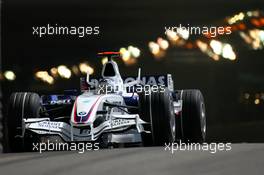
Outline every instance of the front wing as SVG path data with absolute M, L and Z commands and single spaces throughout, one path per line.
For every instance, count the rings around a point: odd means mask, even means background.
M 111 138 L 108 142 L 120 143 L 141 142 L 140 132 L 149 132 L 144 130 L 142 125 L 147 123 L 140 119 L 139 114 L 132 114 L 130 115 L 114 115 L 108 120 L 104 122 L 97 127 L 93 127 L 93 125 L 87 125 L 91 127 L 83 126 L 75 126 L 71 124 L 64 122 L 56 121 L 52 121 L 48 118 L 34 118 L 24 119 L 25 127 L 25 131 L 30 131 L 38 135 L 43 135 L 41 136 L 50 135 L 58 135 L 66 142 L 83 141 L 88 142 L 97 141 L 103 133 L 111 133 Z M 133 126 L 135 126 L 135 132 L 126 133 L 122 133 L 122 132 Z

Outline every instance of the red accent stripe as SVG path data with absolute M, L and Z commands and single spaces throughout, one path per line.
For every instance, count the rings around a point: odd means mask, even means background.
M 93 110 L 96 104 L 100 98 L 102 96 L 99 96 L 96 101 L 92 106 L 88 114 L 88 116 L 86 120 L 85 122 L 84 120 L 84 123 L 88 121 Z
M 76 123 L 81 123 L 79 122 L 77 120 L 77 97 L 76 100 L 74 104 L 74 122 Z M 83 123 L 87 122 L 93 110 L 93 109 L 101 96 L 100 95 L 92 106 L 88 114 L 86 115 L 88 115 L 87 119 L 83 122 L 80 122 Z
M 98 53 L 98 55 L 119 55 L 121 53 L 119 52 L 100 52 L 102 53 Z
M 77 101 L 78 97 L 77 97 L 74 104 L 74 122 L 77 123 Z

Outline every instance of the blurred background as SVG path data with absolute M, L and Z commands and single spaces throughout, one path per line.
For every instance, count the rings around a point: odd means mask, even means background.
M 116 60 L 119 64 L 121 75 L 126 76 L 133 76 L 137 74 L 137 68 L 141 66 L 143 75 L 158 75 L 172 73 L 176 89 L 200 88 L 205 97 L 208 123 L 208 141 L 257 142 L 264 142 L 264 10 L 264 0 L 242 0 L 238 1 L 224 0 L 179 0 L 125 1 L 121 0 L 109 1 L 105 0 L 87 1 L 83 0 L 67 1 L 58 0 L 55 2 L 51 0 L 40 1 L 26 0 L 22 1 L 14 0 L 9 0 L 2 3 L 1 25 L 2 35 L 2 69 L 0 75 L 0 79 L 2 87 L 4 110 L 11 91 L 34 91 L 40 94 L 63 93 L 63 89 L 79 89 L 79 80 L 89 69 L 95 77 L 100 75 L 103 59 L 97 59 L 96 53 L 102 51 L 120 51 L 122 55 L 122 60 Z M 88 36 L 81 38 L 74 36 L 45 36 L 40 38 L 32 35 L 32 26 L 44 26 L 48 24 L 66 26 L 100 26 L 100 34 Z M 213 37 L 209 33 L 205 35 L 192 35 L 184 30 L 179 33 L 169 32 L 165 33 L 164 26 L 178 26 L 179 24 L 193 26 L 221 26 L 226 27 L 231 26 L 232 34 Z

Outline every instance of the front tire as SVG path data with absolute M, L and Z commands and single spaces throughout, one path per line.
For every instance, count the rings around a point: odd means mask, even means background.
M 150 96 L 143 94 L 139 97 L 143 99 L 140 100 L 140 102 L 145 101 L 145 103 L 140 103 L 140 117 L 145 121 L 149 123 L 148 128 L 151 132 L 151 134 L 146 134 L 145 132 L 142 136 L 142 139 L 145 146 L 146 146 L 146 142 L 149 146 L 151 144 L 155 146 L 162 146 L 166 143 L 170 143 L 174 142 L 175 138 L 175 117 L 173 107 L 173 100 L 170 91 L 166 88 L 164 92 L 152 92 Z M 148 103 L 146 103 L 146 100 L 148 100 Z
M 17 92 L 16 93 L 12 93 L 9 100 L 7 117 L 6 117 L 4 125 L 5 125 L 5 130 L 6 146 L 5 151 L 8 152 L 17 152 L 26 151 L 28 148 L 30 140 L 26 142 L 25 137 L 24 118 L 35 118 L 39 117 L 39 113 L 41 108 L 40 99 L 39 95 L 35 93 Z
M 144 129 L 145 131 L 149 131 L 151 132 L 151 123 L 150 125 L 151 119 L 150 121 L 151 110 L 150 95 L 146 95 L 143 91 L 143 93 L 139 93 L 139 112 L 140 118 L 144 121 L 150 123 L 144 125 Z M 143 146 L 151 146 L 153 145 L 153 141 L 151 133 L 148 133 L 143 132 L 141 135 Z
M 181 123 L 183 140 L 186 142 L 197 143 L 201 143 L 205 142 L 206 136 L 206 120 L 205 105 L 203 96 L 200 90 L 183 90 L 181 95 L 182 97 L 183 103 L 181 117 Z

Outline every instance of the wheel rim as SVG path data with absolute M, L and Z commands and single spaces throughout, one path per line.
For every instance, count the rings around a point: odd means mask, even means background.
M 172 136 L 172 141 L 174 141 L 175 140 L 176 130 L 175 117 L 173 107 L 173 101 L 171 104 L 170 113 L 171 113 L 170 117 L 171 115 L 170 120 L 170 125 Z

